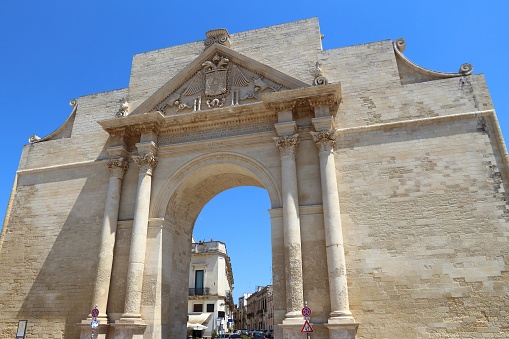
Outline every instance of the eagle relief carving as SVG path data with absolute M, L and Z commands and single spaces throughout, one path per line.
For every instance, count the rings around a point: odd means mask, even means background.
M 283 86 L 267 79 L 249 70 L 242 69 L 227 58 L 216 53 L 213 58 L 202 63 L 202 68 L 190 79 L 157 106 L 157 110 L 165 114 L 178 113 L 184 111 L 198 111 L 229 106 L 239 105 L 241 101 L 253 102 L 259 100 L 259 95 L 264 91 L 279 91 Z

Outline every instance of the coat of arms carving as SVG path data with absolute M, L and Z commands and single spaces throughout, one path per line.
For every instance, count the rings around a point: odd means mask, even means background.
M 172 94 L 157 106 L 158 110 L 164 113 L 173 107 L 176 113 L 187 110 L 200 111 L 203 109 L 208 109 L 239 105 L 241 101 L 247 100 L 254 101 L 259 100 L 258 95 L 264 91 L 279 91 L 283 86 L 267 79 L 251 71 L 242 68 L 230 60 L 228 57 L 222 56 L 216 53 L 211 59 L 202 63 L 200 70 L 196 72 L 193 76 Z

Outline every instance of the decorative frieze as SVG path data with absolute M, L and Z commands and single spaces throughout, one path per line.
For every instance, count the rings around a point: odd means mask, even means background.
M 334 115 L 337 110 L 339 103 L 337 95 L 333 94 L 328 94 L 326 95 L 316 96 L 308 98 L 307 101 L 310 106 L 314 108 L 321 106 L 328 106 L 330 113 Z
M 292 100 L 290 101 L 268 102 L 266 104 L 267 107 L 279 113 L 280 112 L 290 111 L 291 112 L 295 106 L 297 102 L 296 100 Z
M 273 140 L 275 141 L 276 145 L 280 152 L 280 156 L 282 157 L 287 156 L 291 156 L 295 157 L 295 151 L 297 146 L 299 142 L 298 134 L 295 134 L 291 136 L 274 137 Z
M 134 134 L 154 133 L 157 134 L 160 126 L 156 123 L 146 123 L 144 124 L 139 124 L 131 126 L 130 129 Z

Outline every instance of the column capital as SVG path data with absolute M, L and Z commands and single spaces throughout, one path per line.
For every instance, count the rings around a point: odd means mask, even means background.
M 115 177 L 119 179 L 122 179 L 128 168 L 128 162 L 125 158 L 121 157 L 117 158 L 108 160 L 107 166 L 110 172 L 110 177 Z
M 298 134 L 293 134 L 295 135 L 289 135 L 278 137 L 274 137 L 273 139 L 275 142 L 280 152 L 280 156 L 282 157 L 287 156 L 291 156 L 295 157 L 295 151 L 297 146 L 299 142 Z
M 133 159 L 137 164 L 140 168 L 140 173 L 145 173 L 151 176 L 156 167 L 158 162 L 157 154 L 154 152 L 148 152 L 148 153 L 136 156 L 133 157 Z
M 312 136 L 319 151 L 320 152 L 329 152 L 333 151 L 335 146 L 337 135 L 337 131 L 336 129 L 332 129 L 332 130 L 316 132 L 309 132 Z

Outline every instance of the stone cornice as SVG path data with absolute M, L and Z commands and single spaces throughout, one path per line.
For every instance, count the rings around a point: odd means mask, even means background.
M 165 117 L 160 112 L 153 112 L 139 115 L 129 115 L 125 117 L 99 121 L 98 123 L 113 137 L 121 135 L 136 134 L 149 131 L 158 133 L 160 128 L 163 126 Z
M 154 112 L 100 121 L 99 123 L 112 137 L 119 136 L 123 136 L 138 135 L 142 133 L 151 132 L 159 135 L 188 129 L 194 130 L 212 128 L 233 124 L 237 125 L 242 124 L 249 124 L 256 120 L 264 120 L 268 117 L 276 120 L 274 111 L 269 111 L 263 103 L 255 103 L 253 104 L 236 106 L 219 109 L 165 116 L 159 112 Z
M 330 84 L 272 93 L 263 96 L 263 102 L 244 105 L 232 106 L 218 109 L 165 116 L 158 111 L 142 114 L 134 115 L 99 121 L 99 125 L 113 137 L 138 135 L 149 132 L 160 135 L 180 130 L 190 129 L 194 130 L 210 128 L 232 124 L 249 124 L 255 121 L 269 117 L 275 118 L 276 112 L 283 110 L 291 110 L 298 102 L 307 101 L 310 106 L 319 105 L 329 105 L 332 113 L 336 111 L 341 98 L 341 88 L 339 84 Z
M 297 89 L 278 92 L 266 94 L 261 97 L 267 107 L 276 111 L 280 111 L 292 109 L 298 102 L 306 101 L 312 107 L 323 105 L 328 105 L 332 115 L 336 112 L 341 99 L 341 84 L 331 84 Z

